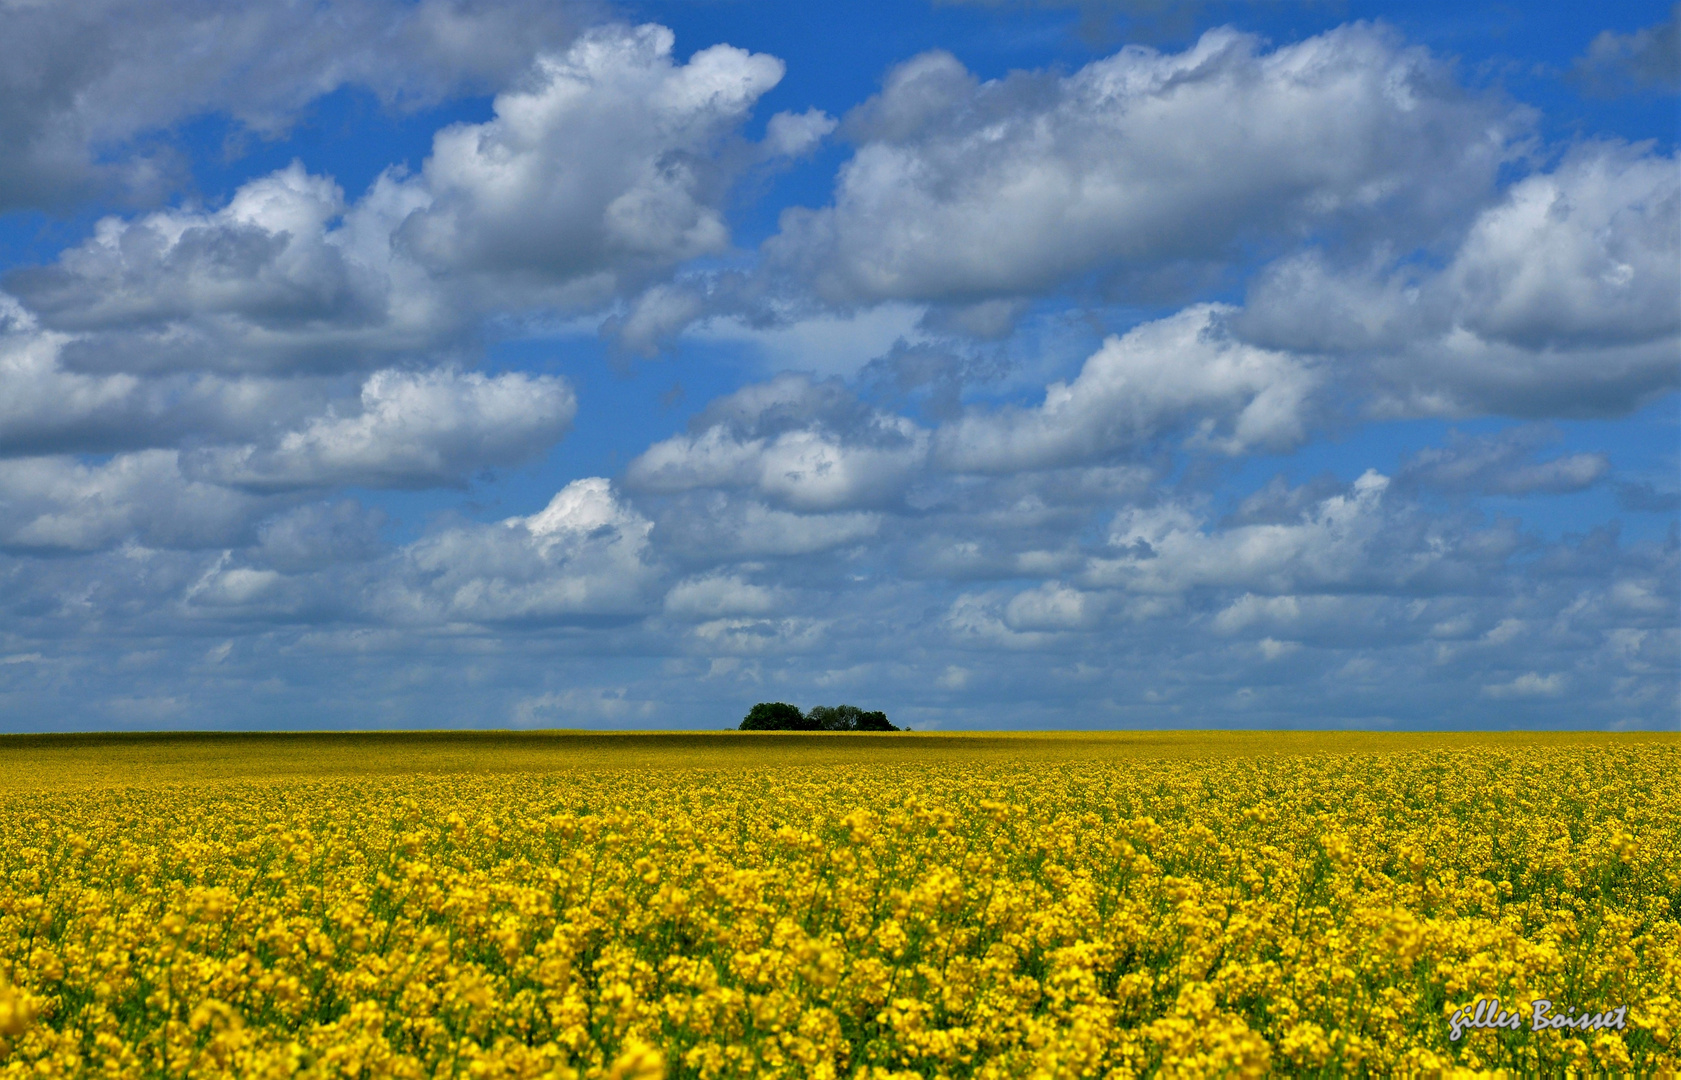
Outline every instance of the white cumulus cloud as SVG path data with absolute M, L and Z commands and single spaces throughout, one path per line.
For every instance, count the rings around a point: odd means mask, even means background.
M 896 299 L 974 301 L 1042 292 L 1092 269 L 1222 255 L 1239 239 L 1285 237 L 1317 223 L 1382 212 L 1392 228 L 1437 222 L 1486 190 L 1526 120 L 1520 110 L 1463 92 L 1444 63 L 1371 25 L 1355 24 L 1266 52 L 1256 38 L 1227 29 L 1210 31 L 1182 54 L 1132 46 L 1066 76 L 1029 72 L 982 83 L 948 52 L 927 52 L 890 71 L 881 93 L 847 117 L 846 128 L 858 148 L 837 179 L 834 205 L 818 210 L 789 209 L 766 253 L 837 304 Z
M 769 383 L 750 386 L 715 403 L 694 422 L 695 431 L 656 443 L 636 458 L 627 469 L 627 481 L 641 491 L 671 493 L 703 488 L 743 488 L 771 503 L 801 512 L 821 512 L 864 508 L 891 503 L 925 466 L 929 446 L 927 433 L 907 418 L 869 409 L 833 382 L 819 384 L 803 376 L 783 376 Z
M 1487 696 L 1498 699 L 1511 698 L 1554 697 L 1563 693 L 1566 684 L 1564 676 L 1558 672 L 1543 676 L 1534 671 L 1518 676 L 1508 682 L 1485 685 L 1484 692 Z
M 633 28 L 612 25 L 590 31 L 563 54 L 541 56 L 525 84 L 497 96 L 493 121 L 451 127 L 438 133 L 422 180 L 433 201 L 403 225 L 402 240 L 428 265 L 447 270 L 473 269 L 533 276 L 572 284 L 582 296 L 610 294 L 621 273 L 663 266 L 725 249 L 730 237 L 719 206 L 733 176 L 719 155 L 722 142 L 734 134 L 757 99 L 779 82 L 785 66 L 776 58 L 719 44 L 702 50 L 680 65 L 672 56 L 674 37 L 669 29 L 651 24 Z M 787 143 L 791 120 L 772 135 Z
M 1229 307 L 1203 304 L 1108 339 L 1072 382 L 1051 384 L 1038 408 L 975 413 L 940 430 L 935 439 L 939 463 L 956 471 L 1007 472 L 1093 462 L 1147 442 L 1175 426 L 1189 427 L 1194 442 L 1229 453 L 1290 447 L 1304 439 L 1310 393 L 1320 379 L 1311 366 L 1296 356 L 1243 344 L 1225 331 Z
M 150 450 L 119 454 L 102 463 L 86 463 L 67 456 L 0 459 L 0 546 L 26 550 L 84 552 L 104 550 L 132 541 L 146 547 L 177 548 L 218 547 L 242 541 L 265 506 L 258 498 L 184 476 L 177 451 Z
M 463 483 L 472 472 L 490 466 L 517 464 L 546 449 L 565 434 L 576 412 L 576 398 L 567 383 L 557 377 L 509 373 L 493 377 L 447 370 L 418 373 L 378 371 L 364 382 L 357 413 L 317 416 L 301 429 L 285 432 L 274 445 L 211 449 L 188 456 L 194 474 L 230 485 L 272 490 L 352 484 L 373 487 L 430 487 Z
M 677 63 L 670 29 L 609 24 L 590 30 L 563 51 L 539 53 L 524 77 L 495 97 L 493 120 L 440 129 L 418 176 L 389 169 L 353 204 L 330 177 L 310 174 L 300 163 L 245 183 L 220 210 L 177 209 L 100 221 L 93 235 L 48 266 L 12 272 L 8 284 L 50 328 L 85 334 L 70 346 L 84 365 L 120 369 L 324 370 L 368 367 L 382 355 L 460 350 L 482 316 L 535 309 L 594 311 L 686 260 L 727 250 L 730 236 L 722 208 L 736 179 L 758 163 L 806 151 L 828 123 L 821 114 L 779 114 L 764 144 L 749 146 L 739 134 L 756 101 L 782 78 L 784 65 L 776 58 L 717 44 Z
M 1423 517 L 1410 505 L 1387 500 L 1391 479 L 1370 469 L 1346 489 L 1306 507 L 1296 521 L 1205 529 L 1199 515 L 1186 505 L 1171 503 L 1123 510 L 1113 519 L 1107 543 L 1113 554 L 1093 556 L 1083 577 L 1091 583 L 1147 593 L 1178 593 L 1198 587 L 1221 587 L 1282 596 L 1311 592 L 1403 593 L 1411 589 L 1473 588 L 1478 576 L 1500 566 L 1520 542 L 1507 525 L 1478 529 L 1452 528 Z M 1235 612 L 1228 625 L 1241 625 Z
M 158 197 L 184 177 L 170 154 L 135 154 L 131 141 L 206 113 L 218 113 L 263 136 L 281 136 L 308 104 L 342 87 L 366 88 L 397 108 L 428 104 L 458 93 L 490 91 L 527 65 L 535 52 L 565 44 L 588 8 L 530 0 L 325 0 L 309 4 L 261 0 L 231 6 L 211 0 L 66 0 L 49 3 L 11 0 L 0 7 L 0 67 L 5 73 L 0 105 L 0 211 L 26 206 L 56 206 L 115 187 L 137 197 Z
M 1365 369 L 1378 411 L 1411 415 L 1611 416 L 1626 412 L 1681 384 L 1681 199 L 1681 159 L 1652 153 L 1648 147 L 1599 142 L 1576 149 L 1555 170 L 1521 179 L 1474 221 L 1446 267 L 1436 272 L 1378 262 L 1364 267 L 1339 267 L 1313 251 L 1286 258 L 1259 276 L 1234 327 L 1243 338 L 1269 347 L 1337 355 Z
M 297 373 L 363 368 L 371 357 L 447 347 L 461 328 L 464 315 L 422 270 L 392 252 L 390 232 L 426 199 L 423 192 L 385 176 L 355 206 L 347 206 L 337 184 L 296 164 L 241 185 L 227 205 L 216 211 L 167 210 L 132 219 L 102 218 L 89 238 L 46 267 L 16 271 L 7 280 L 47 327 L 73 333 L 66 353 L 84 368 L 137 372 L 192 370 Z
M 617 498 L 608 479 L 593 477 L 574 481 L 558 492 L 542 511 L 491 525 L 460 525 L 444 528 L 403 548 L 371 606 L 382 616 L 398 622 L 555 622 L 636 617 L 652 609 L 651 591 L 660 574 L 648 542 L 653 523 Z
M 765 615 L 786 604 L 786 598 L 776 589 L 750 583 L 737 575 L 713 573 L 680 581 L 666 595 L 663 608 L 667 614 L 680 618 L 698 620 L 710 620 L 728 616 Z

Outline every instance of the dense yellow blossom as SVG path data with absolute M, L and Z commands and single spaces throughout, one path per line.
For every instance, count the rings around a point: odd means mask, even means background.
M 724 1077 L 1053 1077 L 1484 1070 L 1681 1070 L 1681 746 L 1611 743 L 1114 761 L 925 760 L 725 769 L 656 768 L 21 788 L 0 792 L 0 1075 Z M 1621 1029 L 1450 1029 L 1449 1016 L 1494 997 L 1526 1017 L 1537 998 L 1578 1014 L 1628 1007 Z

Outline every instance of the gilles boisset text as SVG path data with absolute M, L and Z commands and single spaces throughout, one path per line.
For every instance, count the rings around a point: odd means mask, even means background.
M 1530 1030 L 1534 1032 L 1557 1029 L 1598 1030 L 1609 1028 L 1622 1029 L 1626 1027 L 1627 1005 L 1595 1013 L 1577 1013 L 1573 1007 L 1566 1013 L 1555 1013 L 1553 1003 L 1545 998 L 1531 1001 Z M 1452 1013 L 1448 1018 L 1451 1030 L 1450 1040 L 1457 1041 L 1465 1028 L 1500 1028 L 1519 1029 L 1523 1026 L 1524 1016 L 1521 1010 L 1505 1011 L 1498 998 L 1485 998 Z

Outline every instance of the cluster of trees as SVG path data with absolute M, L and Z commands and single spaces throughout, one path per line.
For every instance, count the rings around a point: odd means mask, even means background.
M 884 711 L 866 711 L 852 705 L 816 706 L 804 714 L 797 706 L 781 702 L 761 703 L 754 705 L 739 726 L 739 730 L 768 731 L 778 730 L 797 731 L 898 731 L 897 727 L 889 722 Z

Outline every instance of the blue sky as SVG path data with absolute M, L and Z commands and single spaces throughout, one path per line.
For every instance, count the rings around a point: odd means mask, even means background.
M 524 0 L 321 0 L 313 4 L 0 3 L 0 585 L 0 730 L 401 727 L 730 727 L 758 700 L 877 707 L 916 729 L 1063 727 L 1663 728 L 1681 727 L 1681 219 L 1676 6 L 982 0 L 830 7 L 738 2 L 556 4 Z

